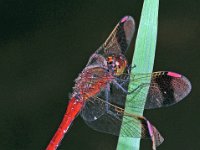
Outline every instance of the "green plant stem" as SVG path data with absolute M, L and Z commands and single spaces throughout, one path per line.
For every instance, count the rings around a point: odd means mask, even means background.
M 134 76 L 134 74 L 141 73 L 151 73 L 153 69 L 155 54 L 156 44 L 157 34 L 158 14 L 159 0 L 144 0 L 140 23 L 136 40 L 136 44 L 132 63 L 132 68 L 135 64 L 136 66 L 131 72 L 131 76 Z M 145 88 L 142 92 L 144 93 L 142 97 L 140 94 L 139 98 L 137 95 L 133 97 L 134 94 L 127 95 L 126 103 L 125 107 L 125 111 L 131 113 L 141 115 L 143 115 L 144 107 L 148 90 L 148 88 Z M 128 137 L 123 137 L 121 134 L 118 141 L 117 150 L 139 150 L 140 146 L 140 138 Z M 138 103 L 140 103 L 139 109 L 131 108 L 126 106 L 130 106 L 129 102 L 131 102 L 137 106 Z M 136 83 L 129 83 L 129 91 L 132 91 L 137 85 Z M 150 78 L 145 80 L 146 84 L 150 82 Z M 121 130 L 125 127 L 122 122 Z

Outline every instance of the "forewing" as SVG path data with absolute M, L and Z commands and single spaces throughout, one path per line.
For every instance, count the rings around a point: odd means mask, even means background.
M 191 89 L 191 84 L 189 80 L 185 77 L 182 75 L 172 72 L 161 72 L 161 74 L 155 77 L 153 77 L 151 83 L 147 97 L 147 102 L 146 100 L 145 108 L 148 109 L 160 107 L 165 106 L 169 106 L 177 103 L 187 96 L 190 93 Z
M 120 20 L 120 21 L 115 27 L 109 36 L 104 43 L 104 44 L 95 52 L 103 55 L 107 55 L 116 54 L 116 55 L 121 53 L 124 54 L 128 48 L 132 39 L 134 31 L 135 31 L 135 24 L 133 18 L 130 16 L 125 16 L 125 17 Z
M 136 74 L 132 77 L 131 77 L 130 81 L 132 84 L 136 84 L 138 85 L 134 91 L 130 94 L 134 95 L 132 100 L 135 103 L 130 103 L 130 107 L 139 107 L 143 105 L 139 100 L 134 100 L 134 96 L 138 98 L 145 93 L 143 93 L 143 92 L 145 88 L 149 89 L 145 105 L 145 109 L 149 109 L 162 107 L 166 107 L 177 103 L 187 96 L 190 93 L 191 89 L 191 84 L 189 80 L 185 77 L 182 75 L 173 72 L 162 71 L 158 72 L 155 72 L 151 74 Z M 146 84 L 145 79 L 147 78 L 151 78 L 151 82 Z
M 121 53 L 124 54 L 128 48 L 132 39 L 134 31 L 135 31 L 135 24 L 133 18 L 130 16 L 125 16 L 125 17 L 120 20 L 120 21 L 115 27 L 109 36 L 106 40 L 96 51 L 90 58 L 87 64 L 87 66 L 92 65 L 97 65 L 97 64 L 105 68 L 106 68 L 107 64 L 106 60 L 104 59 L 109 55 L 113 55 L 111 54 L 117 55 Z

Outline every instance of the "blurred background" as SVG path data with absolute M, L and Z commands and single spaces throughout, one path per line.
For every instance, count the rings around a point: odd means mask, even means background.
M 103 0 L 99 1 L 89 0 L 84 2 L 80 0 L 46 0 L 42 1 L 38 0 L 1 0 L 0 3 L 0 110 L 0 145 L 2 150 L 40 150 L 44 149 L 53 135 L 59 125 L 64 113 L 69 99 L 68 96 L 72 91 L 74 80 L 85 66 L 89 57 L 105 40 L 119 20 L 125 15 L 129 15 L 133 16 L 136 22 L 136 28 L 138 28 L 143 1 L 135 0 L 113 0 L 107 1 Z M 200 43 L 199 39 L 200 31 L 200 14 L 199 9 L 200 1 L 196 0 L 169 0 L 160 2 L 158 37 L 157 44 L 157 50 L 154 68 L 155 71 L 162 70 L 176 71 L 186 76 L 191 80 L 193 87 L 191 94 L 182 102 L 171 107 L 167 108 L 152 110 L 146 110 L 145 115 L 159 130 L 165 138 L 164 143 L 157 149 L 162 150 L 177 150 L 181 149 L 194 150 L 200 150 L 200 129 L 199 124 L 200 102 L 199 81 L 200 71 Z M 96 132 L 85 125 L 82 119 L 78 117 L 62 142 L 59 150 L 76 150 L 80 149 L 95 150 L 115 150 L 118 138 L 114 136 Z M 151 142 L 147 140 L 142 141 L 141 150 L 151 149 Z M 127 55 L 130 60 L 133 53 L 134 45 L 134 39 Z

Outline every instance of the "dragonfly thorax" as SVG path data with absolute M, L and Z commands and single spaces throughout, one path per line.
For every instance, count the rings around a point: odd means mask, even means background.
M 115 76 L 119 76 L 122 75 L 127 65 L 127 61 L 125 57 L 126 56 L 120 55 L 115 56 L 117 55 L 110 55 L 112 56 L 108 56 L 106 60 L 107 60 L 108 70 L 114 74 Z

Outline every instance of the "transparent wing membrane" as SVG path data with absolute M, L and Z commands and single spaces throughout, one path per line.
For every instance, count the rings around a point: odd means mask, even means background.
M 123 121 L 123 128 L 120 135 L 125 137 L 144 138 L 150 138 L 153 142 L 154 147 L 159 145 L 163 142 L 163 138 L 162 137 L 158 131 L 146 118 L 132 114 L 130 114 L 123 111 L 125 110 L 117 106 L 107 102 L 99 97 L 95 97 L 93 103 L 92 101 L 88 101 L 87 100 L 86 105 L 90 105 L 91 102 L 92 104 L 97 103 L 96 107 L 99 103 L 100 105 L 105 107 L 106 108 L 102 108 L 101 107 L 103 114 L 97 118 L 96 117 L 96 113 L 94 117 L 93 114 L 94 115 L 93 111 L 88 111 L 86 112 L 91 114 L 86 116 L 85 110 L 82 111 L 81 115 L 88 126 L 97 131 L 108 133 L 114 135 L 119 136 L 120 129 L 122 124 L 122 119 Z M 97 119 L 93 120 L 86 119 L 89 117 L 87 116 L 91 116 L 89 118 L 95 118 Z
M 101 116 L 105 114 L 106 110 L 106 108 L 108 104 L 101 102 L 103 101 L 96 100 L 96 98 L 92 97 L 89 99 L 88 99 L 83 108 L 81 112 L 81 115 L 84 120 L 90 121 L 94 121 L 101 117 Z M 98 94 L 100 98 L 102 96 L 100 95 L 105 95 L 105 93 L 103 90 L 100 94 Z
M 122 19 L 115 27 L 109 36 L 104 43 L 96 52 L 97 53 L 104 55 L 116 54 L 120 54 L 120 53 L 124 54 L 128 48 L 132 39 L 134 31 L 135 31 L 135 24 L 133 18 L 131 16 L 127 16 L 123 18 Z
M 124 54 L 128 48 L 132 39 L 134 31 L 135 31 L 135 24 L 133 19 L 131 16 L 127 16 L 121 19 L 121 20 L 115 27 L 104 43 L 102 44 L 90 58 L 87 64 L 87 66 L 92 65 L 99 65 L 105 68 L 106 67 L 107 67 L 106 57 L 111 55 L 115 55 Z
M 176 74 L 178 73 L 163 71 L 159 71 L 161 72 L 155 72 L 151 74 L 136 74 L 132 77 L 130 77 L 130 81 L 132 84 L 136 84 L 138 85 L 135 91 L 131 94 L 135 95 L 139 94 L 140 95 L 144 94 L 143 92 L 145 88 L 149 88 L 149 89 L 145 105 L 145 109 L 149 109 L 162 107 L 166 107 L 177 103 L 187 96 L 190 93 L 191 89 L 191 84 L 189 80 L 185 77 L 182 75 Z M 144 80 L 146 78 L 151 78 L 151 82 L 149 83 L 145 83 Z

